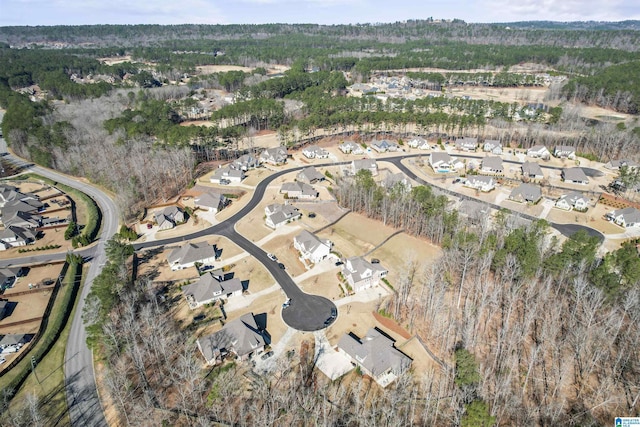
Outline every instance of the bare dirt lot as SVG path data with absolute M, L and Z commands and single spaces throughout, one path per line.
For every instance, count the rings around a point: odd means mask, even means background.
M 414 262 L 421 267 L 430 264 L 435 260 L 440 257 L 442 253 L 439 247 L 421 239 L 409 235 L 404 232 L 393 237 L 383 245 L 370 254 L 370 257 L 380 259 L 383 266 L 389 270 L 388 279 L 391 284 L 397 283 L 403 271 L 408 264 Z
M 362 215 L 354 213 L 349 213 L 337 223 L 318 233 L 318 237 L 331 240 L 334 244 L 335 252 L 339 253 L 343 257 L 360 256 L 372 249 L 386 238 L 397 231 L 391 227 L 384 226 L 381 222 L 370 219 Z
M 16 296 L 6 296 L 11 306 L 11 313 L 0 321 L 0 334 L 23 333 L 36 333 L 40 325 L 39 319 L 43 314 L 48 303 L 54 286 L 41 287 L 39 292 Z M 29 319 L 38 319 L 32 322 L 6 327 L 7 324 L 28 320 Z
M 340 281 L 337 276 L 339 269 L 337 268 L 334 270 L 310 277 L 299 284 L 300 288 L 305 292 L 311 294 L 319 295 L 333 301 L 339 299 L 342 295 L 342 291 L 339 284 Z

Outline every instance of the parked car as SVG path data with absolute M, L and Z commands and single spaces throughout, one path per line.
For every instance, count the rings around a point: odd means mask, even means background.
M 291 303 L 291 299 L 289 297 L 282 306 L 284 308 L 282 309 L 289 307 Z
M 278 265 L 280 269 L 284 269 L 282 270 L 286 269 L 286 267 L 283 263 L 279 263 Z
M 152 229 L 153 225 L 151 223 L 147 223 L 146 225 L 147 229 Z
M 331 309 L 331 315 L 330 317 L 335 319 L 337 316 L 337 307 L 336 309 L 335 307 Z
M 6 362 L 6 358 L 2 357 L 0 357 L 0 364 L 2 364 Z
M 267 253 L 267 257 L 271 260 L 273 261 L 277 261 L 277 257 L 273 254 L 271 253 Z
M 379 264 L 380 262 L 380 260 L 376 258 L 372 258 L 371 261 L 372 264 Z
M 312 212 L 309 212 L 308 215 L 309 218 L 314 218 L 316 217 L 316 213 Z

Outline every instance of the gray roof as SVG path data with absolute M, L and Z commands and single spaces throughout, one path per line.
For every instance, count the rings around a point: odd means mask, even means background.
M 388 140 L 375 140 L 371 142 L 371 146 L 375 146 L 379 148 L 384 150 L 388 150 L 390 148 L 396 148 L 399 146 L 396 142 Z
M 246 169 L 254 167 L 257 165 L 258 161 L 254 155 L 250 154 L 245 154 L 232 162 L 230 166 L 236 169 Z
M 344 148 L 348 148 L 351 150 L 352 150 L 360 148 L 362 147 L 355 142 L 350 140 L 346 140 L 348 141 L 344 141 L 340 146 Z
M 628 159 L 620 159 L 618 160 L 611 160 L 605 167 L 615 168 L 624 167 L 622 166 L 631 167 L 638 167 L 638 163 L 632 160 Z
M 401 172 L 397 173 L 390 173 L 383 179 L 382 184 L 387 188 L 393 188 L 397 184 L 405 185 L 409 187 L 411 186 L 410 182 L 409 182 L 407 177 L 404 173 Z
M 574 205 L 578 200 L 582 199 L 588 201 L 588 198 L 583 195 L 582 193 L 578 192 L 571 192 L 561 196 L 560 199 L 564 199 L 568 201 L 571 205 Z
M 501 147 L 501 144 L 499 140 L 496 140 L 488 139 L 484 141 L 484 145 L 485 149 L 489 149 L 491 150 L 497 147 Z
M 203 194 L 194 200 L 195 205 L 205 207 L 218 209 L 227 199 L 221 194 L 213 191 L 208 192 Z
M 622 215 L 626 224 L 640 223 L 640 210 L 633 207 L 627 207 L 627 208 L 616 210 L 612 213 L 615 219 L 616 218 L 621 215 Z
M 476 148 L 478 143 L 477 142 L 477 138 L 472 138 L 464 137 L 466 138 L 461 138 L 457 139 L 455 143 L 456 147 L 472 148 Z
M 313 153 L 316 155 L 326 155 L 328 154 L 327 150 L 316 145 L 311 145 L 304 148 L 303 147 L 303 151 Z
M 564 145 L 560 145 L 562 146 L 556 146 L 555 148 L 555 152 L 569 152 L 567 153 L 575 152 L 575 149 L 572 147 Z
M 362 340 L 353 334 L 346 334 L 341 337 L 338 343 L 338 347 L 344 351 L 370 372 L 376 377 L 386 372 L 390 369 L 398 375 L 410 366 L 412 359 L 394 347 L 394 341 L 385 335 L 378 328 L 371 328 Z
M 450 163 L 452 162 L 452 158 L 448 153 L 444 152 L 433 152 L 430 154 L 431 158 L 430 157 L 431 164 L 434 164 L 440 162 Z
M 197 243 L 188 243 L 185 245 L 172 251 L 167 257 L 170 264 L 177 262 L 185 264 L 215 257 L 215 250 L 214 246 L 206 242 L 201 242 Z
M 320 239 L 314 234 L 304 229 L 301 233 L 294 237 L 295 241 L 297 241 L 300 246 L 307 252 L 312 252 L 318 247 L 323 245 L 328 246 L 327 242 Z
M 230 166 L 226 166 L 221 168 L 216 169 L 212 176 L 213 179 L 223 179 L 228 177 L 231 178 L 237 178 L 242 179 L 246 176 L 242 170 L 234 169 L 233 170 Z
M 281 146 L 277 146 L 279 147 L 268 148 L 263 151 L 260 158 L 264 160 L 271 160 L 275 162 L 284 162 L 287 157 L 287 149 Z
M 319 192 L 310 185 L 303 182 L 286 182 L 281 185 L 280 193 L 299 192 L 303 195 L 312 196 L 317 196 Z
M 513 190 L 510 195 L 511 198 L 521 198 L 527 201 L 538 201 L 541 197 L 541 190 L 539 186 L 523 183 Z
M 467 180 L 469 183 L 474 182 L 478 182 L 484 184 L 488 184 L 492 183 L 495 179 L 491 176 L 475 175 L 467 175 Z
M 526 161 L 528 162 L 523 163 L 521 168 L 524 175 L 529 176 L 543 176 L 542 170 L 539 164 L 535 162 L 530 162 Z
M 25 227 L 32 228 L 40 226 L 42 220 L 41 216 L 22 211 L 10 211 L 2 214 L 2 220 L 3 223 L 6 227 L 13 226 Z
M 18 211 L 31 212 L 36 211 L 44 206 L 44 204 L 38 200 L 33 198 L 26 198 L 21 200 L 16 200 L 18 199 L 7 201 L 2 209 L 3 213 L 10 210 L 14 211 Z
M 582 168 L 578 167 L 574 167 L 570 168 L 565 168 L 562 172 L 562 176 L 565 181 L 570 181 L 589 182 L 589 180 Z
M 534 145 L 534 146 L 528 149 L 528 151 L 533 151 L 537 152 L 543 150 L 543 149 L 546 150 L 546 147 L 543 145 Z
M 3 347 L 23 343 L 23 344 L 28 343 L 31 339 L 32 335 L 28 334 L 8 334 L 3 336 L 0 340 L 0 347 Z
M 503 163 L 501 158 L 499 157 L 493 157 L 489 156 L 482 159 L 481 166 L 484 170 L 484 168 L 488 168 L 492 170 L 503 170 Z
M 243 356 L 265 345 L 264 337 L 258 326 L 252 313 L 246 313 L 239 318 L 229 322 L 220 330 L 210 335 L 197 339 L 204 356 L 207 361 L 214 359 L 222 350 L 232 351 L 239 356 Z
M 356 159 L 358 160 L 353 160 L 353 167 L 355 168 L 356 172 L 360 170 L 367 169 L 373 169 L 377 168 L 377 164 L 375 159 Z
M 218 280 L 219 276 L 215 273 L 209 272 L 203 275 L 194 283 L 183 287 L 182 291 L 185 296 L 192 296 L 195 302 L 200 303 L 209 300 L 218 295 L 222 296 L 239 291 L 243 289 L 241 281 L 237 278 L 233 278 L 229 280 Z
M 344 265 L 343 269 L 343 273 L 353 275 L 351 276 L 355 278 L 354 282 L 357 282 L 366 277 L 368 277 L 367 272 L 369 269 L 373 272 L 383 272 L 387 270 L 378 263 L 374 264 L 361 257 L 356 256 L 347 259 L 347 261 Z M 347 268 L 350 264 L 351 269 Z
M 300 171 L 297 175 L 297 179 L 305 182 L 312 183 L 316 181 L 321 181 L 325 179 L 325 176 L 321 173 L 314 167 L 307 167 Z
M 21 240 L 28 241 L 36 239 L 36 234 L 29 229 L 24 228 L 15 226 L 10 226 L 5 229 L 0 231 L 0 240 L 11 239 Z

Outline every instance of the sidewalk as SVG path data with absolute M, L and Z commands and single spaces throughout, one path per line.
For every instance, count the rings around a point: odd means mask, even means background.
M 248 307 L 252 302 L 264 295 L 280 290 L 282 288 L 276 283 L 271 286 L 258 292 L 247 295 L 243 295 L 238 297 L 230 298 L 227 301 L 224 305 L 225 312 L 229 312 Z

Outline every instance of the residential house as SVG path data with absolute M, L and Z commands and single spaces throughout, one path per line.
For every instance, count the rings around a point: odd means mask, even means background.
M 496 184 L 493 177 L 489 176 L 471 175 L 467 177 L 464 185 L 468 187 L 476 189 L 484 192 L 488 192 L 494 189 Z
M 308 231 L 304 230 L 301 233 L 294 237 L 294 248 L 300 252 L 300 259 L 309 261 L 314 264 L 319 262 L 325 258 L 330 254 L 332 246 L 332 242 L 327 239 L 323 240 Z
M 469 221 L 473 224 L 480 224 L 484 221 L 489 221 L 491 208 L 486 204 L 475 200 L 469 199 L 462 200 L 458 209 L 459 214 L 468 218 Z
M 329 152 L 326 150 L 316 145 L 310 145 L 303 148 L 302 153 L 304 156 L 310 159 L 323 159 L 329 157 Z
M 164 230 L 174 228 L 177 224 L 185 222 L 186 218 L 184 213 L 179 207 L 175 206 L 169 206 L 154 214 L 154 220 L 157 224 L 159 230 Z
M 640 211 L 636 208 L 632 207 L 628 207 L 623 209 L 619 209 L 607 214 L 607 218 L 611 221 L 621 226 L 626 228 L 631 227 L 635 227 L 640 226 Z
M 539 179 L 543 179 L 544 177 L 542 170 L 539 164 L 534 162 L 529 162 L 527 161 L 522 164 L 521 168 L 523 177 L 533 180 Z
M 37 233 L 30 229 L 14 226 L 10 226 L 0 231 L 0 250 L 5 250 L 9 248 L 23 246 L 34 243 L 37 237 Z
M 563 158 L 574 159 L 576 158 L 575 148 L 568 146 L 556 146 L 554 150 L 554 156 L 559 158 Z
M 478 148 L 478 143 L 477 138 L 470 138 L 467 137 L 463 138 L 458 138 L 455 142 L 455 146 L 457 150 L 471 152 L 469 151 L 474 151 Z
M 24 334 L 18 333 L 20 334 L 7 334 L 3 336 L 0 340 L 0 349 L 3 351 L 9 347 L 16 347 L 20 348 L 31 341 L 34 335 L 32 334 Z
M 194 199 L 194 205 L 197 207 L 212 213 L 216 213 L 221 210 L 228 205 L 229 201 L 225 196 L 220 193 L 213 191 L 209 191 L 201 195 Z
M 526 202 L 535 204 L 541 199 L 542 195 L 540 187 L 532 184 L 522 183 L 509 194 L 509 199 L 520 202 Z
M 375 159 L 358 159 L 352 161 L 351 165 L 352 173 L 354 176 L 358 171 L 363 170 L 369 170 L 372 176 L 377 176 L 378 172 L 377 164 Z
M 588 208 L 589 198 L 585 196 L 579 192 L 571 192 L 561 196 L 556 202 L 555 206 L 561 209 L 567 210 L 571 210 L 586 211 Z
M 378 152 L 397 151 L 398 149 L 398 145 L 396 142 L 388 140 L 375 140 L 370 143 L 371 148 L 372 148 Z
M 431 166 L 435 172 L 445 173 L 460 169 L 464 167 L 464 164 L 456 159 L 455 157 L 451 157 L 448 153 L 444 152 L 432 152 L 430 155 L 429 162 Z
M 43 220 L 42 216 L 33 214 L 28 212 L 18 211 L 12 211 L 10 212 L 3 212 L 2 218 L 2 222 L 5 227 L 16 227 L 32 229 L 42 226 Z
M 485 173 L 489 173 L 502 174 L 504 170 L 502 159 L 499 157 L 493 157 L 489 156 L 482 159 L 481 164 L 481 171 Z
M 314 167 L 307 167 L 302 170 L 297 174 L 296 179 L 298 181 L 309 184 L 314 184 L 317 182 L 325 180 L 325 176 L 321 173 Z
M 0 184 L 0 208 L 3 208 L 8 202 L 17 201 L 35 201 L 39 202 L 39 197 L 31 193 L 24 193 L 20 192 L 18 188 L 10 185 L 4 184 Z M 42 206 L 41 202 L 39 206 Z
M 499 140 L 492 140 L 490 139 L 485 141 L 483 145 L 483 151 L 498 155 L 500 155 L 503 153 L 503 149 L 502 145 Z
M 389 190 L 400 186 L 402 190 L 407 192 L 411 190 L 412 184 L 408 177 L 404 173 L 398 172 L 400 173 L 388 173 L 385 177 L 380 183 L 383 187 Z
M 259 327 L 253 313 L 246 313 L 239 318 L 231 321 L 225 324 L 222 329 L 210 335 L 200 338 L 196 342 L 200 351 L 209 365 L 215 365 L 221 363 L 223 359 L 231 356 L 236 359 L 244 361 L 261 352 L 264 350 L 265 342 L 264 336 L 265 332 L 263 328 Z
M 0 268 L 0 287 L 4 288 L 13 286 L 19 276 L 20 278 L 24 273 L 23 267 L 6 267 L 4 268 Z
M 352 257 L 347 259 L 342 268 L 342 273 L 353 290 L 357 292 L 377 285 L 381 278 L 385 277 L 388 271 L 382 267 L 379 263 L 372 263 L 366 260 L 362 257 Z
M 298 209 L 291 205 L 273 204 L 265 207 L 265 216 L 266 214 L 265 222 L 268 227 L 275 229 L 292 221 L 298 219 L 302 216 Z
M 233 182 L 238 183 L 242 181 L 246 176 L 243 170 L 238 169 L 234 169 L 229 166 L 224 166 L 226 167 L 221 167 L 215 170 L 210 179 L 210 182 L 216 184 L 228 184 Z
M 281 194 L 285 194 L 287 198 L 304 199 L 316 199 L 319 194 L 317 190 L 310 185 L 302 182 L 286 182 L 281 185 L 280 192 Z
M 409 141 L 408 142 L 409 147 L 424 150 L 430 149 L 429 143 L 424 138 L 416 137 L 418 138 L 414 138 Z
M 268 148 L 263 151 L 260 156 L 260 163 L 268 163 L 274 165 L 279 165 L 285 163 L 288 157 L 288 153 L 286 147 L 278 146 L 279 147 Z
M 8 214 L 12 211 L 19 211 L 33 213 L 39 212 L 43 210 L 44 204 L 40 200 L 33 198 L 26 198 L 22 200 L 15 199 L 7 201 L 1 209 L 3 215 Z
M 230 165 L 233 169 L 244 171 L 247 171 L 255 168 L 259 166 L 259 160 L 252 154 L 245 154 L 232 162 Z
M 385 387 L 393 382 L 400 375 L 410 368 L 413 359 L 394 347 L 394 340 L 377 328 L 371 328 L 362 339 L 353 333 L 349 333 L 342 336 L 337 345 L 338 351 L 351 359 L 352 363 L 360 368 L 363 373 L 373 378 L 380 386 Z
M 167 258 L 168 263 L 172 270 L 179 270 L 191 267 L 198 263 L 205 265 L 213 263 L 216 258 L 216 250 L 214 246 L 206 242 L 200 242 L 198 243 L 188 243 L 170 252 Z
M 640 165 L 638 163 L 632 160 L 628 159 L 622 159 L 618 160 L 612 160 L 607 163 L 606 163 L 604 167 L 611 170 L 619 170 L 621 166 L 622 167 L 632 168 L 636 168 Z
M 348 154 L 352 154 L 359 155 L 364 154 L 364 150 L 361 145 L 358 144 L 353 141 L 344 141 L 343 143 L 338 146 L 338 147 L 343 153 Z
M 582 168 L 578 167 L 574 167 L 570 168 L 566 168 L 562 170 L 561 175 L 563 181 L 567 183 L 581 184 L 585 185 L 589 183 L 589 180 Z
M 242 282 L 237 278 L 232 278 L 224 281 L 224 274 L 220 269 L 219 271 L 204 273 L 195 283 L 187 285 L 182 288 L 182 292 L 192 310 L 203 305 L 212 303 L 218 300 L 242 295 L 243 287 Z
M 549 159 L 550 157 L 550 153 L 548 149 L 543 145 L 535 145 L 527 150 L 527 156 L 535 158 Z

